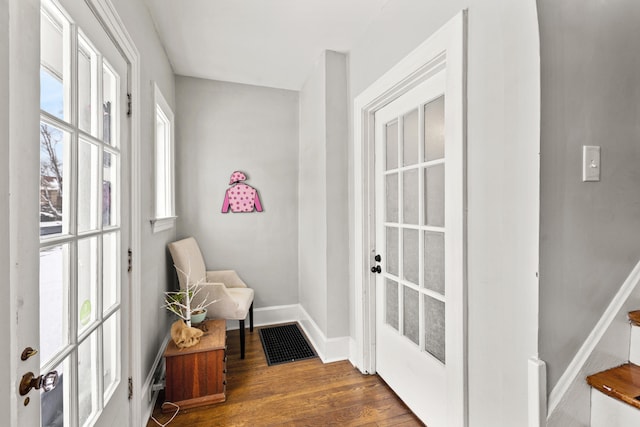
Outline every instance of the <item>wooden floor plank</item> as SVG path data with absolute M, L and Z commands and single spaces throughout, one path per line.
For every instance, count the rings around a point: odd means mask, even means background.
M 363 375 L 347 361 L 324 364 L 317 358 L 279 365 L 268 366 L 265 358 L 257 329 L 251 334 L 247 330 L 245 360 L 239 359 L 239 334 L 237 330 L 228 332 L 227 387 L 226 402 L 202 408 L 181 410 L 169 426 L 174 427 L 257 426 L 323 426 L 327 425 L 346 426 L 419 426 L 423 425 L 383 381 L 377 375 Z M 169 420 L 172 414 L 161 414 L 160 408 L 165 396 L 161 393 L 153 413 L 154 417 L 163 424 Z M 147 427 L 158 426 L 153 420 L 149 420 Z

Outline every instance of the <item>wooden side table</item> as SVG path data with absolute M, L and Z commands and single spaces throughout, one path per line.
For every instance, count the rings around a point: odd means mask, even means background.
M 175 343 L 171 339 L 164 353 L 166 364 L 166 375 L 165 402 L 162 407 L 162 412 L 174 412 L 175 407 L 166 403 L 171 402 L 185 409 L 226 401 L 226 328 L 224 319 L 206 321 L 207 330 L 197 345 L 181 350 L 176 347 Z

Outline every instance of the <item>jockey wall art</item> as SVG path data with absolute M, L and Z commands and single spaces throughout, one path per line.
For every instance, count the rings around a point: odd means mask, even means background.
M 230 208 L 233 213 L 251 212 L 255 211 L 262 212 L 263 210 L 257 190 L 244 182 L 248 179 L 242 171 L 236 171 L 232 173 L 229 184 L 232 185 L 226 191 L 222 209 L 222 213 L 227 213 Z

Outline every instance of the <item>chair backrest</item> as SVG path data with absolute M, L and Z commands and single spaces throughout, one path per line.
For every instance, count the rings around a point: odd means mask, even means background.
M 196 240 L 191 237 L 174 242 L 169 243 L 168 247 L 172 257 L 175 267 L 183 271 L 185 274 L 177 272 L 181 289 L 186 289 L 186 274 L 188 274 L 190 284 L 206 281 L 206 267 L 200 250 Z

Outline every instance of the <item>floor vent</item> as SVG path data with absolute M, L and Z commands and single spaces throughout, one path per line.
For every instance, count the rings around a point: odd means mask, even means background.
M 279 326 L 262 328 L 259 331 L 261 340 L 268 365 L 273 365 L 291 362 L 317 357 L 316 353 L 308 342 L 297 324 L 288 324 Z

